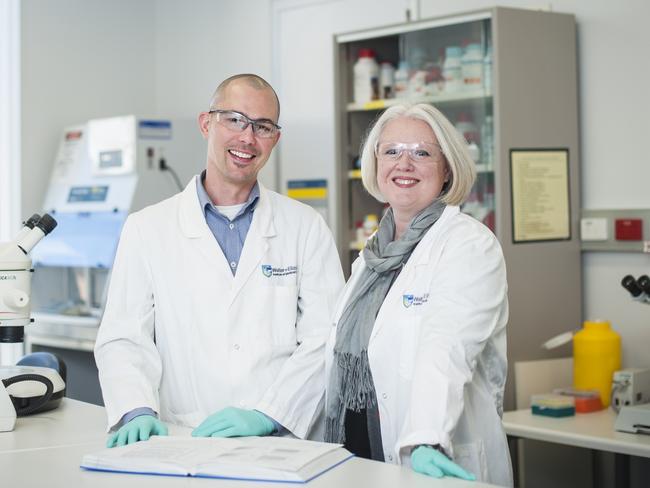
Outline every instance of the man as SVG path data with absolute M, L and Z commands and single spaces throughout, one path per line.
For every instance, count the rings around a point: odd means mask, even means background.
M 271 86 L 259 76 L 246 74 L 231 77 L 219 85 L 211 101 L 210 110 L 199 115 L 199 128 L 208 145 L 206 170 L 190 182 L 183 192 L 131 215 L 125 222 L 115 260 L 106 307 L 96 344 L 95 352 L 110 429 L 119 429 L 109 439 L 109 448 L 168 433 L 164 421 L 194 427 L 194 436 L 219 436 L 268 435 L 284 429 L 301 438 L 307 437 L 322 406 L 324 386 L 324 345 L 329 333 L 332 308 L 344 280 L 330 230 L 312 208 L 266 189 L 256 179 L 280 136 L 278 98 Z

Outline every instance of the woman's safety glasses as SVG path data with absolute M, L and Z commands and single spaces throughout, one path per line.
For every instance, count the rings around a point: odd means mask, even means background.
M 444 158 L 442 150 L 438 144 L 425 142 L 409 143 L 385 142 L 377 144 L 375 150 L 375 154 L 378 160 L 389 161 L 396 161 L 400 159 L 404 151 L 407 151 L 409 156 L 412 161 L 420 163 L 433 163 L 441 161 Z
M 264 138 L 269 138 L 273 137 L 280 131 L 281 127 L 268 119 L 251 119 L 245 115 L 236 111 L 222 110 L 211 110 L 207 113 L 216 114 L 217 121 L 229 129 L 238 132 L 242 132 L 247 129 L 252 124 L 253 132 L 257 137 Z

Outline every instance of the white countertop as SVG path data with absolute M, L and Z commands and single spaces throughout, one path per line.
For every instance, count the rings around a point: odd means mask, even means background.
M 614 424 L 617 414 L 609 408 L 597 412 L 578 414 L 570 417 L 556 418 L 538 415 L 533 415 L 529 409 L 505 412 L 503 416 L 503 424 L 507 434 L 519 437 L 611 452 L 650 458 L 650 436 L 620 432 L 614 430 Z
M 153 476 L 86 471 L 78 467 L 84 454 L 103 449 L 106 441 L 106 416 L 103 408 L 69 399 L 64 399 L 60 407 L 53 411 L 18 419 L 14 432 L 0 433 L 0 478 L 2 486 L 26 488 L 46 486 L 50 488 L 98 488 L 119 486 L 119 488 L 154 488 L 197 486 L 212 486 L 218 488 L 237 488 L 256 487 L 278 488 L 287 484 L 179 477 Z M 492 485 L 450 478 L 434 479 L 394 465 L 357 458 L 353 458 L 334 469 L 311 481 L 306 485 L 315 488 L 357 488 L 365 486 L 376 488 L 488 488 Z M 169 431 L 175 435 L 189 434 L 189 429 L 171 426 Z

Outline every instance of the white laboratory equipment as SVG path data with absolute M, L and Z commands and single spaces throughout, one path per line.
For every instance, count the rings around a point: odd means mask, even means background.
M 615 422 L 615 430 L 630 433 L 650 435 L 650 403 L 628 406 L 623 406 L 620 411 Z
M 52 352 L 64 360 L 68 371 L 68 397 L 101 404 L 101 394 L 92 351 L 103 311 L 110 272 L 122 226 L 128 214 L 169 197 L 178 192 L 205 165 L 205 145 L 194 120 L 177 120 L 142 118 L 131 115 L 91 120 L 84 124 L 66 128 L 61 138 L 43 208 L 57 219 L 59 226 L 57 232 L 31 253 L 38 277 L 32 291 L 35 326 L 29 329 L 25 338 L 26 352 L 41 351 Z
M 33 270 L 29 253 L 43 238 L 56 228 L 57 222 L 48 214 L 41 216 L 34 214 L 26 223 L 13 241 L 0 245 L 0 346 L 4 349 L 19 345 L 23 342 L 25 328 L 31 324 L 31 281 Z M 0 433 L 13 430 L 17 416 L 26 415 L 41 409 L 48 403 L 50 408 L 57 406 L 65 391 L 65 384 L 55 369 L 41 367 L 16 366 L 0 366 Z
M 646 434 L 650 434 L 650 369 L 644 368 L 628 368 L 623 370 L 615 372 L 613 380 L 614 386 L 612 394 L 613 398 L 612 403 L 613 408 L 618 411 L 615 427 L 617 431 Z M 621 284 L 630 294 L 635 301 L 650 305 L 650 276 L 643 274 L 637 280 L 631 275 L 626 275 L 622 280 Z

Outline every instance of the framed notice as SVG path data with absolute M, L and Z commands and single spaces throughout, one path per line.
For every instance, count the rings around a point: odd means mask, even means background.
M 560 240 L 567 240 L 571 239 L 569 179 L 569 150 L 563 149 L 510 149 L 513 238 L 514 243 Z

